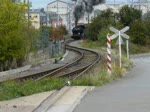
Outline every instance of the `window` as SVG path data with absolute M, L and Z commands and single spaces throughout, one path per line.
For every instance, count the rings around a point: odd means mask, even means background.
M 34 18 L 37 18 L 39 16 L 35 15 Z

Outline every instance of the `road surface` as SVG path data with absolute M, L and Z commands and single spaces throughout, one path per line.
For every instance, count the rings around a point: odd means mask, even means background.
M 134 61 L 134 67 L 127 75 L 127 76 L 122 79 L 120 79 L 104 86 L 95 88 L 92 92 L 89 93 L 82 99 L 80 104 L 75 108 L 73 112 L 150 112 L 150 55 L 147 55 L 143 56 L 137 56 L 131 59 Z

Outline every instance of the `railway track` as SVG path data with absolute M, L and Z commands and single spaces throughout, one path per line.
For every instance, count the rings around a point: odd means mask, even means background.
M 76 47 L 68 45 L 67 44 L 66 48 L 69 49 L 75 50 L 81 53 L 81 56 L 76 60 L 71 63 L 67 64 L 67 65 L 62 67 L 55 71 L 54 71 L 51 73 L 39 78 L 40 79 L 35 80 L 37 81 L 47 77 L 67 77 L 70 79 L 68 80 L 73 80 L 80 76 L 81 75 L 87 70 L 93 66 L 94 64 L 100 60 L 100 55 L 97 53 L 93 51 L 86 49 Z
M 67 64 L 64 66 L 58 67 L 53 69 L 47 70 L 41 72 L 28 75 L 27 76 L 19 77 L 15 79 L 14 80 L 18 82 L 25 82 L 26 80 L 30 80 L 30 79 L 34 81 L 36 81 L 45 77 L 48 76 L 48 75 L 53 73 L 54 72 L 58 71 L 58 70 L 63 68 L 67 65 L 71 65 L 76 61 L 77 61 L 81 58 L 83 54 L 79 51 L 74 49 L 69 49 L 68 47 L 68 50 L 70 50 L 74 52 L 76 52 L 77 56 L 77 59 L 72 60 L 69 64 Z
M 100 58 L 99 54 L 93 51 L 87 49 L 79 48 L 69 45 L 66 45 L 66 49 L 71 50 L 77 53 L 78 57 L 79 58 L 77 58 L 68 64 L 66 64 L 66 65 L 55 69 L 44 71 L 39 73 L 31 74 L 27 76 L 19 77 L 17 79 L 13 79 L 20 82 L 23 82 L 30 79 L 33 79 L 33 81 L 37 81 L 47 77 L 67 77 L 70 79 L 68 80 L 73 80 L 80 76 L 83 73 L 91 67 L 92 67 L 92 65 L 96 63 Z

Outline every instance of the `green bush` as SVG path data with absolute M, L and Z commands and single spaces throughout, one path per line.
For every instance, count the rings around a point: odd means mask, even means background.
M 144 24 L 146 28 L 146 34 L 147 36 L 145 38 L 146 44 L 145 42 L 146 46 L 149 46 L 150 48 L 150 26 L 149 28 L 150 24 L 150 19 L 146 19 L 144 22 Z
M 133 43 L 129 43 L 129 50 L 130 54 L 134 54 L 143 53 L 150 52 L 150 49 L 147 47 L 139 45 Z
M 133 22 L 131 25 L 131 29 L 129 30 L 129 34 L 131 38 L 130 37 L 131 41 L 132 42 L 135 44 L 140 45 L 145 45 L 146 43 L 146 37 L 147 37 L 145 24 L 141 21 L 135 21 L 137 22 Z
M 107 43 L 107 37 L 106 39 L 108 32 L 111 36 L 112 34 L 113 36 L 114 32 L 111 32 L 109 28 L 113 26 L 111 25 L 107 26 L 106 28 L 102 28 L 100 32 L 99 30 L 98 39 L 99 43 L 100 41 L 100 46 L 107 46 L 106 41 Z M 119 23 L 117 23 L 112 27 L 115 27 L 117 29 L 122 29 L 123 27 L 123 25 Z M 115 45 L 116 41 L 117 38 L 113 40 L 111 40 L 112 47 L 113 47 L 117 46 Z
M 119 12 L 119 19 L 120 17 L 119 21 L 125 26 L 128 26 L 132 23 L 139 19 L 141 19 L 142 15 L 142 11 L 131 7 L 129 7 L 126 5 L 127 6 L 123 6 Z
M 85 31 L 86 37 L 90 40 L 94 41 L 98 40 L 98 36 L 100 31 L 104 28 L 107 28 L 108 26 L 108 25 L 116 23 L 115 22 L 114 18 L 114 14 L 109 8 L 108 10 L 102 11 L 97 17 L 93 19 L 91 23 L 87 25 L 86 32 Z

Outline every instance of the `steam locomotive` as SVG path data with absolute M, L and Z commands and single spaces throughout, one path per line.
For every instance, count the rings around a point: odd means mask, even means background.
M 72 34 L 71 38 L 76 39 L 74 40 L 81 39 L 85 38 L 85 26 L 83 25 L 79 25 L 75 27 L 72 29 Z

